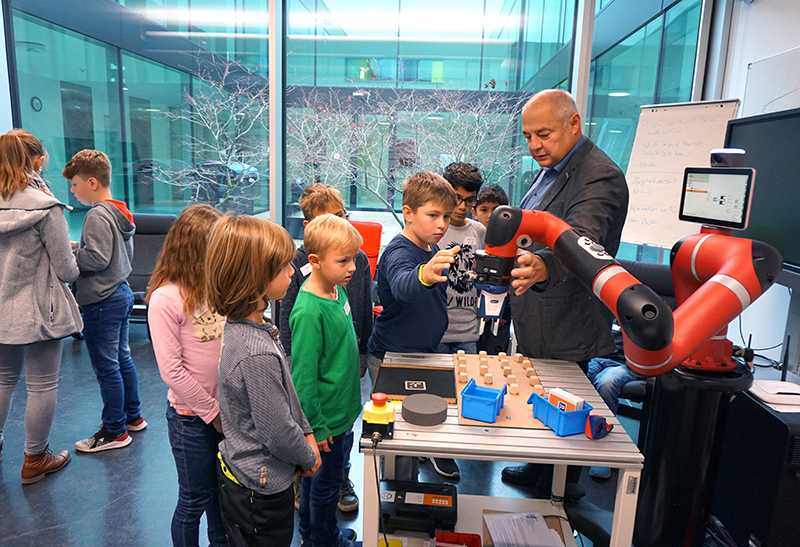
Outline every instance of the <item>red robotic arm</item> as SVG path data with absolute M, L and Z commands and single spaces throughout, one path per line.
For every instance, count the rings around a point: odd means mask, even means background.
M 548 213 L 499 206 L 492 215 L 487 230 L 485 251 L 476 253 L 474 280 L 479 285 L 509 286 L 518 248 L 526 249 L 535 241 L 550 247 L 562 263 L 612 311 L 622 328 L 625 354 L 629 367 L 639 375 L 652 376 L 664 373 L 679 365 L 705 370 L 722 371 L 732 369 L 731 342 L 726 339 L 727 324 L 771 286 L 781 269 L 782 259 L 775 249 L 761 242 L 732 237 L 719 230 L 705 229 L 676 243 L 671 252 L 672 275 L 678 306 L 674 313 L 660 297 L 623 268 L 597 243 L 575 232 L 567 223 Z

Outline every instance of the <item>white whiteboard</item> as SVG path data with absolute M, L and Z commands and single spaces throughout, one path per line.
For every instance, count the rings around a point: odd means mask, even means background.
M 670 248 L 676 241 L 699 231 L 699 225 L 677 220 L 684 169 L 689 166 L 706 167 L 710 165 L 710 150 L 723 146 L 728 121 L 735 116 L 739 100 L 732 100 L 647 106 L 642 106 L 636 135 L 626 176 L 630 194 L 629 206 L 626 223 L 623 229 L 622 238 L 624 242 Z
M 757 115 L 800 107 L 800 46 L 776 55 L 749 64 L 741 117 Z

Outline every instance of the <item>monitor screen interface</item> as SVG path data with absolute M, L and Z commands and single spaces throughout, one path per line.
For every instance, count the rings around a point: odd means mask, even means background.
M 755 173 L 752 169 L 730 168 L 696 168 L 688 167 L 685 171 L 679 218 L 684 221 L 697 222 L 727 228 L 741 230 L 747 228 L 749 207 Z

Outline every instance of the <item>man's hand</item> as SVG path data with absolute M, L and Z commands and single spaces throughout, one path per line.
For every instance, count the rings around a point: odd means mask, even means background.
M 440 273 L 451 265 L 454 261 L 454 257 L 461 249 L 460 245 L 449 249 L 445 250 L 441 250 L 434 255 L 429 262 L 424 265 L 421 272 L 421 277 L 424 284 L 431 285 L 438 282 L 446 282 L 448 278 Z
M 320 452 L 325 452 L 327 453 L 331 451 L 330 445 L 332 445 L 333 441 L 332 436 L 327 437 L 329 438 L 315 442 Z
M 316 460 L 314 466 L 310 469 L 302 469 L 301 475 L 305 477 L 312 477 L 316 473 L 319 468 L 321 464 L 321 459 L 319 450 L 315 439 L 313 433 L 305 434 L 307 444 L 311 447 L 315 455 Z
M 70 245 L 72 249 L 73 249 L 77 248 L 78 244 L 78 242 L 76 241 L 70 241 Z
M 527 252 L 517 257 L 517 261 L 518 267 L 511 271 L 511 275 L 514 279 L 511 284 L 512 288 L 516 289 L 515 294 L 518 296 L 522 294 L 535 284 L 544 281 L 548 278 L 548 273 L 546 264 L 540 256 Z

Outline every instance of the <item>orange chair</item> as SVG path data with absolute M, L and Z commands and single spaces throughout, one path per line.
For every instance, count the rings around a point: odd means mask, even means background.
M 363 243 L 361 248 L 367 256 L 370 264 L 371 276 L 374 279 L 375 272 L 377 264 L 381 241 L 382 227 L 380 223 L 373 222 L 351 221 L 351 224 L 356 228 L 363 238 Z

